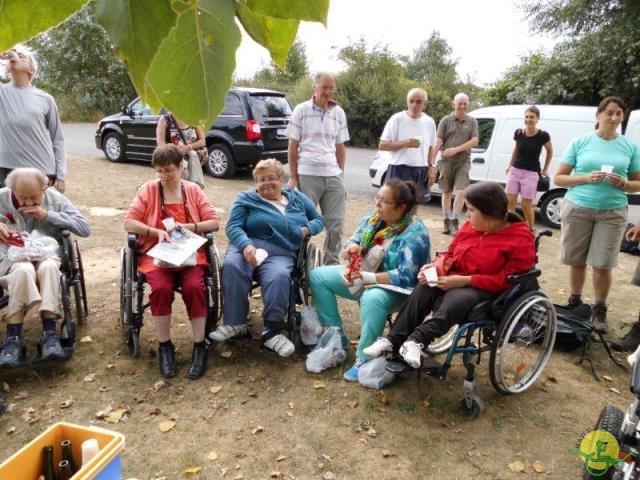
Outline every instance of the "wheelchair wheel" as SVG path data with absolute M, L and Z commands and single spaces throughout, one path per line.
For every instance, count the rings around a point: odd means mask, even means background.
M 127 343 L 128 350 L 130 355 L 135 358 L 139 358 L 140 354 L 140 342 L 139 338 L 140 334 L 140 328 L 134 327 L 130 325 L 126 327 Z
M 446 334 L 434 340 L 426 349 L 427 353 L 434 354 L 440 354 L 446 352 L 451 348 L 454 336 L 458 328 L 458 325 L 454 325 Z
M 506 395 L 524 392 L 536 381 L 549 360 L 555 340 L 556 332 L 556 316 L 554 307 L 544 294 L 538 291 L 532 291 L 526 293 L 514 302 L 507 311 L 500 324 L 490 354 L 490 375 L 491 383 L 498 392 Z
M 210 276 L 211 274 L 210 296 L 211 302 L 210 307 L 214 316 L 214 321 L 212 327 L 215 327 L 220 320 L 222 315 L 222 295 L 220 271 L 220 262 L 217 247 L 213 244 L 210 248 L 211 268 Z
M 464 414 L 469 417 L 476 418 L 480 416 L 484 410 L 484 403 L 480 397 L 475 394 L 473 394 L 467 397 L 466 397 L 461 400 L 461 407 Z
M 74 346 L 76 334 L 76 324 L 73 318 L 70 302 L 70 291 L 67 278 L 64 274 L 60 276 L 61 290 L 61 295 L 63 315 L 63 319 L 61 327 L 61 343 L 66 347 Z
M 73 242 L 74 244 L 76 255 L 75 255 L 77 271 L 78 281 L 78 293 L 76 297 L 77 304 L 79 300 L 78 295 L 80 296 L 81 302 L 81 310 L 82 314 L 78 320 L 81 325 L 83 324 L 88 315 L 88 301 L 87 299 L 84 272 L 81 254 L 77 240 Z
M 594 431 L 600 430 L 610 433 L 620 444 L 623 436 L 621 431 L 624 420 L 625 414 L 622 410 L 608 403 L 602 410 L 598 421 L 595 427 Z M 612 478 L 615 472 L 615 468 L 609 468 L 605 471 L 593 469 L 588 467 L 587 463 L 585 463 L 583 478 L 583 480 L 603 479 L 607 480 Z

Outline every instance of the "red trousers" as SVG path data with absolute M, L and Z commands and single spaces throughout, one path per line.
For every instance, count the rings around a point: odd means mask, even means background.
M 207 307 L 204 282 L 204 272 L 201 266 L 190 266 L 178 270 L 162 269 L 154 270 L 144 275 L 151 288 L 150 303 L 151 312 L 153 316 L 161 316 L 170 315 L 174 298 L 174 289 L 177 285 L 181 288 L 182 296 L 190 319 L 207 316 Z

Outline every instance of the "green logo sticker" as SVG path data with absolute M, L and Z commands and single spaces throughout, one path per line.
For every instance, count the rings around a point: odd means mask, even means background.
M 609 469 L 627 461 L 627 459 L 636 457 L 634 453 L 628 453 L 621 458 L 620 449 L 618 442 L 612 434 L 606 431 L 600 430 L 595 430 L 585 435 L 580 444 L 579 450 L 570 450 L 569 454 L 577 454 L 581 455 L 584 462 L 586 471 L 593 476 L 600 476 L 605 474 Z

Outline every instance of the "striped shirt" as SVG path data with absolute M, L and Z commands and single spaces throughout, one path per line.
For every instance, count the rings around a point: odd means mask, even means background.
M 336 144 L 340 144 L 349 140 L 346 117 L 343 109 L 335 102 L 331 101 L 327 110 L 322 109 L 315 104 L 313 98 L 308 101 L 301 103 L 294 108 L 286 133 L 288 137 L 299 142 L 298 175 L 329 176 L 336 176 L 343 172 L 337 164 L 336 153 Z

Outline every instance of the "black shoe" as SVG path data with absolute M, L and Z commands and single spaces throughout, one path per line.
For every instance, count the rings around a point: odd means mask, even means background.
M 611 349 L 622 352 L 631 352 L 635 351 L 640 344 L 640 321 L 633 324 L 630 329 L 622 339 L 615 340 L 610 343 Z
M 26 349 L 21 338 L 17 336 L 7 338 L 1 346 L 0 353 L 0 368 L 14 368 L 22 366 L 26 364 Z
M 444 221 L 444 225 L 442 233 L 445 234 L 450 234 L 451 232 L 451 221 L 449 218 L 445 218 Z
M 39 361 L 45 361 L 64 360 L 66 357 L 65 353 L 61 345 L 59 337 L 55 332 L 49 331 L 44 331 L 39 341 L 38 348 L 40 355 Z
M 166 378 L 171 378 L 176 375 L 175 358 L 175 349 L 173 344 L 170 342 L 165 345 L 159 345 L 158 355 L 159 359 L 159 366 L 161 375 Z
M 608 331 L 608 326 L 606 322 L 607 307 L 603 304 L 596 304 L 592 307 L 591 322 L 595 331 L 602 334 L 606 334 Z
M 192 355 L 192 360 L 191 365 L 188 371 L 187 376 L 189 379 L 196 380 L 202 377 L 206 371 L 207 367 L 207 349 L 205 345 L 197 346 L 194 344 Z
M 453 219 L 452 221 L 451 219 L 451 224 L 450 233 L 453 235 L 457 234 L 457 233 L 459 230 L 459 220 L 457 219 Z
M 578 307 L 583 304 L 582 298 L 581 295 L 579 295 L 571 294 L 567 302 L 567 308 L 573 309 Z

